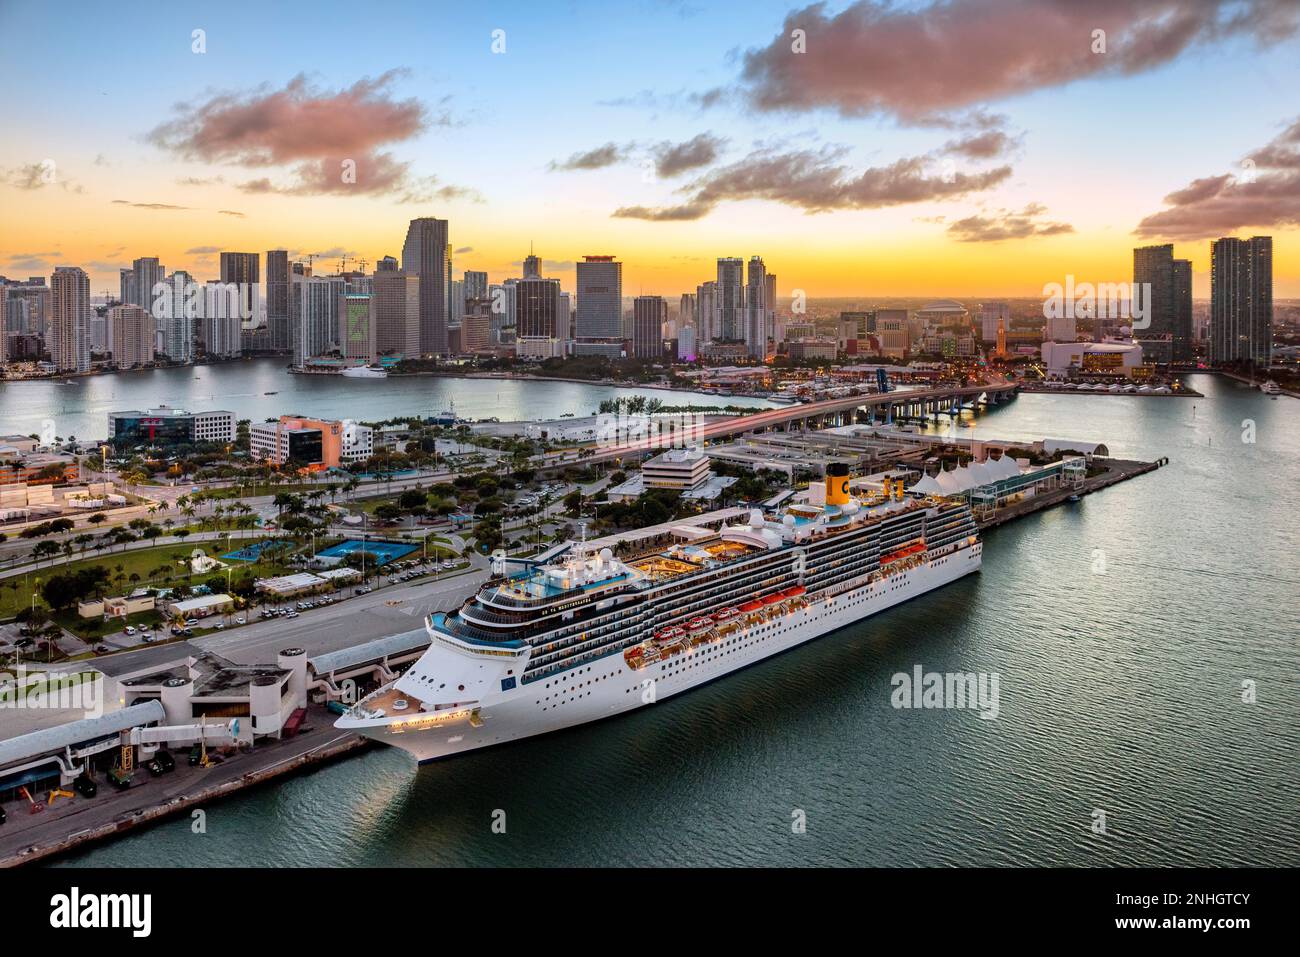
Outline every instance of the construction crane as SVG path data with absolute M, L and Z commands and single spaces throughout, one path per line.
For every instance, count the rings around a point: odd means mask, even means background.
M 340 259 L 339 266 L 339 275 L 343 275 L 346 271 L 346 265 L 350 258 L 345 255 Z
M 65 789 L 58 788 L 50 790 L 47 799 L 47 806 L 52 804 L 56 798 L 61 797 L 70 799 L 74 798 L 74 792 Z

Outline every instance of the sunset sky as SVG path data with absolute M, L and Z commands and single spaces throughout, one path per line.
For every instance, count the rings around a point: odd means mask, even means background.
M 117 269 L 146 254 L 203 279 L 217 276 L 217 251 L 285 248 L 326 262 L 400 254 L 408 219 L 426 214 L 450 219 L 456 271 L 486 268 L 494 281 L 517 274 L 531 243 L 567 289 L 582 254 L 616 254 L 624 263 L 624 293 L 676 296 L 713 277 L 715 257 L 763 255 L 784 297 L 797 287 L 817 296 L 1037 296 L 1045 282 L 1130 280 L 1133 245 L 1174 240 L 1176 255 L 1193 259 L 1198 298 L 1208 294 L 1209 239 L 1224 235 L 1274 235 L 1276 296 L 1300 297 L 1300 6 L 1292 0 L 1243 2 L 956 0 L 946 3 L 667 2 L 444 4 L 114 3 L 46 4 L 2 0 L 0 50 L 6 105 L 0 149 L 0 276 L 48 275 L 55 264 L 80 265 L 91 273 L 93 294 L 117 289 Z M 356 161 L 356 182 L 344 182 L 344 161 Z M 504 31 L 504 52 L 493 52 L 495 30 Z

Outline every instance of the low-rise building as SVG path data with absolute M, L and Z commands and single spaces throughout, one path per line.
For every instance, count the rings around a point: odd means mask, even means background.
M 370 427 L 350 422 L 290 416 L 282 416 L 276 421 L 253 424 L 250 429 L 250 450 L 253 458 L 278 466 L 290 465 L 300 468 L 334 468 L 343 464 L 366 460 L 373 455 L 373 433 Z
M 108 413 L 109 442 L 119 445 L 131 444 L 168 445 L 208 443 L 232 443 L 235 439 L 237 422 L 235 413 L 227 410 L 214 410 L 202 412 L 190 412 L 180 409 L 162 406 L 149 410 L 129 410 Z

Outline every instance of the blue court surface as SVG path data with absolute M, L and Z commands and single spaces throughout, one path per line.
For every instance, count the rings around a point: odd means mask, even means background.
M 410 543 L 374 540 L 367 541 L 350 539 L 318 552 L 318 557 L 331 557 L 342 558 L 354 552 L 363 551 L 376 556 L 380 565 L 399 559 L 415 551 L 419 550 L 419 546 Z
M 285 540 L 262 540 L 245 546 L 239 550 L 220 556 L 228 560 L 246 562 L 256 562 L 263 551 L 278 545 L 292 545 L 292 542 Z

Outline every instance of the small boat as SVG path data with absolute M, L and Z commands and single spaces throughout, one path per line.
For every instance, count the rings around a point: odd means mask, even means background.
M 1259 386 L 1261 392 L 1268 395 L 1275 397 L 1282 391 L 1276 382 L 1272 380 L 1268 380 Z
M 1073 503 L 1080 501 L 1080 496 L 1077 494 L 1072 494 L 1068 496 L 1068 501 Z
M 278 391 L 267 391 L 269 392 L 264 392 L 264 395 L 274 395 L 278 394 Z

